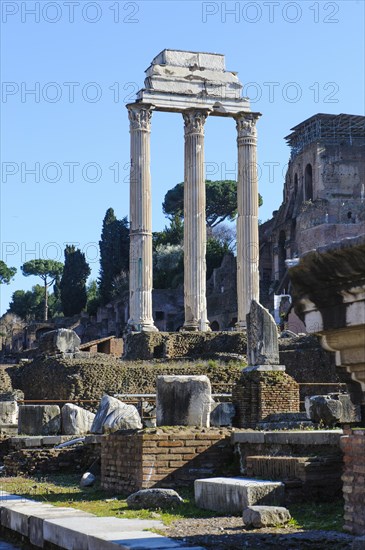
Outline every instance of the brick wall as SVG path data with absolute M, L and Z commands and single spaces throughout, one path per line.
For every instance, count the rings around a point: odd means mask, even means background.
M 257 423 L 265 419 L 271 414 L 287 412 L 299 412 L 299 387 L 297 382 L 291 377 L 284 372 L 265 372 L 255 371 L 247 372 L 243 371 L 240 380 L 233 386 L 232 399 L 237 408 L 237 414 L 235 420 L 235 426 L 243 428 L 255 428 Z
M 191 485 L 195 479 L 225 474 L 233 465 L 233 449 L 230 443 L 230 430 L 212 428 L 203 430 L 192 428 L 182 429 L 174 428 L 166 430 L 162 429 L 152 430 L 137 433 L 115 434 L 103 438 L 101 458 L 101 484 L 103 489 L 129 494 L 140 489 L 155 487 L 178 487 Z
M 341 445 L 344 455 L 344 469 L 342 478 L 343 484 L 343 494 L 345 502 L 344 525 L 344 529 L 355 535 L 365 535 L 365 464 L 364 460 L 365 454 L 365 429 L 359 430 L 349 430 L 347 434 L 341 438 Z

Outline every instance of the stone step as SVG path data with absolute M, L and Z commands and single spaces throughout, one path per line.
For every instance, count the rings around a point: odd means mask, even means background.
M 255 456 L 246 456 L 246 473 L 248 477 L 265 477 L 275 480 L 301 479 L 303 482 L 312 477 L 317 478 L 319 483 L 322 477 L 327 475 L 331 476 L 337 472 L 340 478 L 342 470 L 342 461 L 341 456 L 268 456 L 259 455 Z
M 277 481 L 268 481 L 259 479 L 238 477 L 232 477 L 228 478 L 212 478 L 196 480 L 194 484 L 195 500 L 196 504 L 201 508 L 227 514 L 241 514 L 244 508 L 249 506 L 261 504 L 272 505 L 281 505 L 284 499 L 284 484 Z
M 315 456 L 259 456 L 246 456 L 245 461 L 246 465 L 245 472 L 247 476 L 252 478 L 259 477 L 263 477 L 283 482 L 285 486 L 285 494 L 286 502 L 299 502 L 307 499 L 319 501 L 328 500 L 337 496 L 341 493 L 342 484 L 341 477 L 343 464 L 341 455 Z
M 44 544 L 50 543 L 67 550 L 164 550 L 183 549 L 188 548 L 183 543 L 145 530 L 163 528 L 161 521 L 134 519 L 121 519 L 113 517 L 97 517 L 92 514 L 72 508 L 58 507 L 13 495 L 0 491 L 0 525 L 18 533 L 28 538 L 34 547 L 44 548 Z M 206 550 L 201 547 L 188 547 L 192 550 Z

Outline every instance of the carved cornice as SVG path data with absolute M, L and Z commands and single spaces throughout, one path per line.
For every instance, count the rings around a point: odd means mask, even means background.
M 141 131 L 150 132 L 151 128 L 151 120 L 153 109 L 153 107 L 147 106 L 142 106 L 144 107 L 134 105 L 132 106 L 128 106 L 128 113 L 130 124 L 130 130 L 133 131 L 137 130 Z
M 347 239 L 310 252 L 300 258 L 300 262 L 289 270 L 292 287 L 292 293 L 297 314 L 303 318 L 307 310 L 306 304 L 309 300 L 313 305 L 313 309 L 319 310 L 324 318 L 324 328 L 336 328 L 344 326 L 346 315 L 346 306 L 353 302 L 360 301 L 365 285 L 365 235 L 351 239 Z
M 193 110 L 182 112 L 184 120 L 184 128 L 185 136 L 188 135 L 196 134 L 200 135 L 204 135 L 204 125 L 209 113 L 207 111 Z
M 237 137 L 239 140 L 245 138 L 250 138 L 255 140 L 257 136 L 256 122 L 261 115 L 257 113 L 242 113 L 235 117 L 236 123 L 237 133 Z

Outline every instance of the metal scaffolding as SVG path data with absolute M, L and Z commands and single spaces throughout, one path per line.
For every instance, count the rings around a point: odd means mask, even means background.
M 311 143 L 318 141 L 325 144 L 329 144 L 333 145 L 339 143 L 343 144 L 356 145 L 365 144 L 365 116 L 342 114 L 337 115 L 323 114 L 316 114 L 298 125 L 292 128 L 292 133 L 285 137 L 288 144 L 291 148 L 291 159 L 295 158 L 305 147 Z

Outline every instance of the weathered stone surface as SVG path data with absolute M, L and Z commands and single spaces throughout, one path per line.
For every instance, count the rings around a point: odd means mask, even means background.
M 275 321 L 267 309 L 253 299 L 251 305 L 250 312 L 247 316 L 247 324 L 248 350 L 247 357 L 250 366 L 261 365 L 279 365 L 278 333 Z
M 211 386 L 208 377 L 204 376 L 158 376 L 156 387 L 156 406 L 157 426 L 167 425 L 172 426 L 176 425 L 210 427 L 211 393 Z
M 288 523 L 291 518 L 290 512 L 285 507 L 271 506 L 250 506 L 243 510 L 242 519 L 245 527 L 259 528 L 266 527 L 272 527 Z
M 72 330 L 62 328 L 45 333 L 40 340 L 38 349 L 38 353 L 43 354 L 52 355 L 62 353 L 73 353 L 79 350 L 79 346 L 81 341 L 77 334 Z
M 95 414 L 82 408 L 78 406 L 73 404 L 67 403 L 62 408 L 61 415 L 62 413 L 62 433 L 66 435 L 76 435 L 85 434 L 89 432 L 91 428 L 93 421 L 95 417 Z
M 6 392 L 0 393 L 0 401 L 15 401 L 24 400 L 24 392 L 18 389 L 14 389 Z
M 283 502 L 284 496 L 284 484 L 280 482 L 268 481 L 251 478 L 232 477 L 230 478 L 220 478 L 200 479 L 195 481 L 194 486 L 195 499 L 196 505 L 201 508 L 227 514 L 241 513 L 244 508 L 255 505 L 279 505 Z
M 305 398 L 305 404 L 307 415 L 313 422 L 322 423 L 327 426 L 333 426 L 339 423 L 346 423 L 357 422 L 361 420 L 361 415 L 360 406 L 353 404 L 349 395 L 347 394 L 331 394 L 327 395 L 319 395 Z
M 88 487 L 93 486 L 96 480 L 96 479 L 95 475 L 90 472 L 85 472 L 87 473 L 84 473 L 80 481 L 80 487 Z
M 16 401 L 0 401 L 0 426 L 4 424 L 17 424 L 18 420 L 18 406 Z
M 18 431 L 19 434 L 32 435 L 55 435 L 60 432 L 61 424 L 61 415 L 59 406 L 55 405 L 21 405 L 19 408 Z
M 175 490 L 171 489 L 144 489 L 130 495 L 127 499 L 128 507 L 134 509 L 145 509 L 169 508 L 178 506 L 183 503 L 183 500 Z
M 221 403 L 212 403 L 212 408 L 210 416 L 210 425 L 219 427 L 220 426 L 231 426 L 234 417 L 236 413 L 236 409 L 234 404 L 229 402 L 223 402 Z
M 97 412 L 90 430 L 91 433 L 109 433 L 124 429 L 142 429 L 142 424 L 141 419 L 136 407 L 124 403 L 113 397 L 106 395 L 104 395 L 101 400 Z

